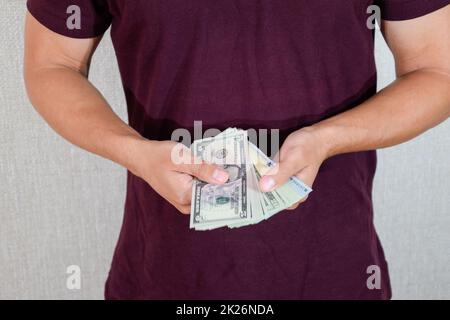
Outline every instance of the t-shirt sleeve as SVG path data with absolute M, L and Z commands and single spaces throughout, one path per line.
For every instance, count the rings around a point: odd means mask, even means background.
M 380 7 L 382 19 L 387 20 L 396 21 L 413 19 L 425 15 L 442 8 L 449 4 L 450 4 L 450 0 L 376 0 L 376 4 Z
M 32 16 L 38 20 L 42 24 L 51 30 L 65 36 L 75 38 L 93 38 L 101 35 L 107 30 L 111 23 L 111 17 L 106 0 L 27 0 L 27 7 Z

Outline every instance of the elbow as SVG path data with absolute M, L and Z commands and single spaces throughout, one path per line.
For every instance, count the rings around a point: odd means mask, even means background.
M 33 103 L 35 95 L 36 89 L 37 79 L 34 68 L 30 62 L 25 60 L 24 64 L 23 65 L 23 71 L 22 71 L 26 93 L 32 105 L 34 106 L 34 103 Z
M 34 66 L 32 64 L 25 62 L 23 69 L 23 77 L 24 81 L 25 91 L 30 102 L 34 109 L 40 114 L 42 110 L 39 109 L 39 106 L 42 106 L 42 102 L 45 98 L 46 94 L 45 85 L 45 73 L 40 71 Z

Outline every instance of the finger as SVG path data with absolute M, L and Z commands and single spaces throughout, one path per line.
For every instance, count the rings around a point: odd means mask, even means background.
M 305 196 L 305 197 L 301 199 L 301 200 L 297 202 L 293 205 L 287 208 L 286 210 L 290 210 L 289 211 L 297 209 L 302 203 L 306 202 L 306 201 L 308 198 L 308 196 Z
M 191 194 L 189 194 L 186 192 L 187 193 L 182 193 L 176 196 L 176 199 L 173 201 L 175 201 L 177 205 L 183 206 L 190 205 L 191 203 Z
M 310 187 L 312 187 L 315 180 L 317 176 L 319 170 L 319 166 L 307 166 L 298 172 L 296 175 L 298 178 Z
M 207 163 L 198 158 L 194 156 L 190 150 L 185 147 L 181 145 L 176 145 L 172 151 L 172 158 L 177 161 L 172 161 L 175 165 L 175 169 L 179 172 L 186 173 L 190 175 L 208 183 L 217 184 L 223 184 L 228 180 L 229 176 L 228 172 L 219 166 L 212 164 Z
M 293 205 L 287 208 L 286 210 L 290 210 L 288 211 L 295 210 L 300 204 L 300 202 L 298 202 Z
M 178 205 L 190 205 L 191 201 L 192 191 L 192 187 L 193 179 L 191 175 L 185 173 L 181 173 L 175 172 L 173 178 L 169 181 L 170 187 L 171 192 L 169 193 L 173 196 L 172 200 Z
M 267 192 L 271 191 L 280 186 L 281 186 L 287 182 L 289 178 L 297 173 L 299 164 L 291 160 L 286 160 L 288 161 L 283 161 L 278 164 L 267 172 L 265 176 L 261 178 L 260 183 L 260 187 L 263 192 Z
M 273 158 L 272 160 L 276 163 L 279 163 L 280 161 L 280 152 L 277 152 Z
M 189 205 L 174 205 L 177 210 L 184 215 L 188 215 L 190 214 L 191 206 Z
M 209 164 L 205 162 L 201 162 L 203 163 L 185 166 L 185 172 L 205 182 L 213 184 L 222 184 L 228 181 L 229 177 L 228 172 L 219 166 L 213 164 Z
M 299 205 L 307 201 L 308 197 L 308 195 L 306 196 L 299 201 L 298 203 Z

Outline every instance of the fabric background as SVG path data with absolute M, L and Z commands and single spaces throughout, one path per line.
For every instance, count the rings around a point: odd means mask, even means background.
M 54 133 L 37 114 L 29 103 L 24 90 L 22 74 L 24 0 L 7 0 L 0 3 L 0 109 L 0 299 L 102 299 L 104 284 L 121 223 L 125 190 L 125 170 L 114 164 L 72 146 Z M 450 203 L 448 193 L 450 186 L 450 121 L 411 142 L 379 152 L 379 163 L 374 190 L 376 225 L 385 249 L 390 268 L 394 299 L 450 299 L 450 257 L 448 249 L 450 245 Z M 126 109 L 115 58 L 109 36 L 106 35 L 95 56 L 90 77 L 119 115 L 126 120 Z M 379 88 L 383 87 L 394 79 L 394 67 L 392 57 L 383 40 L 378 33 L 376 55 L 379 72 Z M 80 290 L 69 290 L 66 286 L 66 268 L 71 265 L 80 265 L 82 274 L 82 286 Z

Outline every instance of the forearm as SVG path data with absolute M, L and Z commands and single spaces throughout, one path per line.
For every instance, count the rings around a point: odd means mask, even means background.
M 52 128 L 65 138 L 74 144 L 84 149 L 111 160 L 133 171 L 134 160 L 138 146 L 143 139 L 139 134 L 125 123 L 116 115 L 102 96 L 81 72 L 68 67 L 57 66 L 35 69 L 25 69 L 25 77 L 29 96 L 34 106 Z
M 343 153 L 371 150 L 393 146 L 411 139 L 442 122 L 450 116 L 450 76 L 446 73 L 430 70 L 419 70 L 399 78 L 395 82 L 361 105 L 351 110 L 325 120 L 314 125 L 312 129 L 320 137 L 320 141 L 325 145 L 327 157 Z

